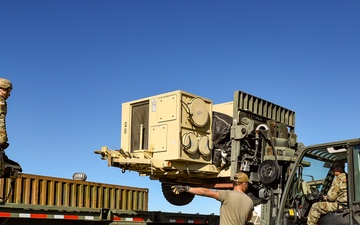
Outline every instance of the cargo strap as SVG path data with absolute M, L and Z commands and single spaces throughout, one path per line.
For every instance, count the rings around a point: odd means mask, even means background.
M 0 148 L 0 177 L 4 177 L 5 173 L 5 169 L 4 156 L 5 152 L 4 154 L 4 149 Z
M 14 189 L 15 183 L 15 179 L 11 178 L 10 188 L 8 193 L 6 197 L 4 199 L 0 197 L 0 204 L 2 204 L 6 202 L 7 202 L 11 195 Z
M 0 204 L 7 202 L 11 195 L 13 191 L 15 185 L 15 181 L 18 175 L 18 171 L 17 171 L 13 170 L 15 171 L 10 171 L 10 180 L 11 178 L 10 188 L 8 193 L 5 198 L 1 198 L 0 196 Z M 4 158 L 5 152 L 4 154 L 4 149 L 0 149 L 0 174 L 3 179 L 5 179 L 7 178 L 4 178 L 5 172 L 5 165 Z

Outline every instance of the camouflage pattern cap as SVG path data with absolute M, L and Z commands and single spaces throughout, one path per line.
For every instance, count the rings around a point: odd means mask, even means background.
M 7 89 L 12 89 L 12 84 L 9 80 L 4 78 L 0 78 L 0 88 Z
M 236 182 L 240 183 L 249 182 L 249 178 L 248 178 L 247 174 L 246 174 L 242 172 L 238 172 L 240 173 L 235 174 L 234 178 L 234 182 Z

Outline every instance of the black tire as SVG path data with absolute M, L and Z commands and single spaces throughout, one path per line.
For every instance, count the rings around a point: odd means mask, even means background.
M 177 194 L 173 193 L 171 187 L 173 185 L 165 183 L 161 183 L 162 191 L 165 198 L 168 202 L 174 205 L 179 206 L 183 206 L 188 204 L 194 199 L 195 195 L 187 192 L 183 192 L 179 194 Z

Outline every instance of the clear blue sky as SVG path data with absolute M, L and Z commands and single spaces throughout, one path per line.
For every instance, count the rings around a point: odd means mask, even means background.
M 0 77 L 6 77 L 13 82 L 14 88 L 8 101 L 8 113 L 7 122 L 10 147 L 6 150 L 9 157 L 20 162 L 26 173 L 71 178 L 75 171 L 86 172 L 90 181 L 150 188 L 149 210 L 218 213 L 219 204 L 216 200 L 198 197 L 189 205 L 182 207 L 173 206 L 164 199 L 158 181 L 152 181 L 133 172 L 123 174 L 118 168 L 110 168 L 93 151 L 105 145 L 117 150 L 120 146 L 120 125 L 121 103 L 179 89 L 211 99 L 216 103 L 231 101 L 235 90 L 241 90 L 286 107 L 296 112 L 296 131 L 300 141 L 307 145 L 323 142 L 359 137 L 360 115 L 359 95 L 360 67 L 360 1 L 345 1 L 222 1 L 198 0 L 194 1 L 82 0 L 73 1 L 67 0 L 0 0 Z

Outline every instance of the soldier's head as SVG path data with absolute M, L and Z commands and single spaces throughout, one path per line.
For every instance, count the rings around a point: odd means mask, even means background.
M 0 78 L 0 93 L 6 100 L 10 95 L 10 91 L 11 93 L 12 87 L 13 87 L 11 82 L 8 79 L 4 78 Z
M 341 173 L 345 172 L 345 163 L 338 161 L 337 161 L 333 163 L 331 168 L 332 168 L 333 171 L 335 175 L 339 175 Z
M 248 187 L 249 179 L 246 173 L 240 172 L 236 174 L 235 174 L 233 183 L 235 188 L 235 186 L 240 186 L 240 187 L 244 193 L 246 191 Z

